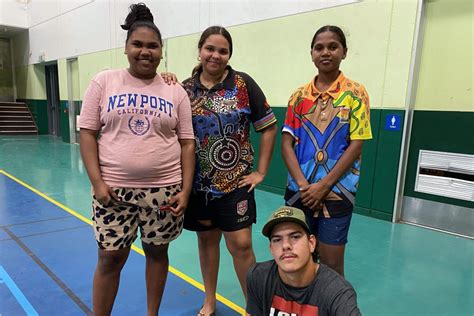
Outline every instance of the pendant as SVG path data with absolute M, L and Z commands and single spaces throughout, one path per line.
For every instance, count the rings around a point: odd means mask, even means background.
M 321 121 L 327 121 L 328 117 L 326 112 L 321 112 L 321 116 L 320 117 Z

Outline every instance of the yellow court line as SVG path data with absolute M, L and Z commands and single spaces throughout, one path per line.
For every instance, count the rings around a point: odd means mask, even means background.
M 8 173 L 2 169 L 0 169 L 0 174 L 4 175 L 25 187 L 50 202 L 57 206 L 90 225 L 94 224 L 91 220 L 62 204 L 58 202 L 36 189 L 29 185 L 12 175 Z M 170 272 L 187 282 L 196 287 L 202 291 L 204 291 L 204 285 L 169 265 L 169 272 Z M 216 295 L 217 300 L 224 304 L 235 311 L 241 314 L 241 315 L 245 315 L 245 310 L 241 307 L 217 293 Z M 132 244 L 132 249 L 136 252 L 143 256 L 145 255 L 142 249 Z

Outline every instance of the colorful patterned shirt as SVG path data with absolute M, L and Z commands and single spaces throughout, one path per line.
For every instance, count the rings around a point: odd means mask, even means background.
M 192 110 L 192 118 L 196 142 L 196 169 L 193 190 L 208 193 L 213 197 L 218 197 L 231 192 L 237 188 L 239 179 L 243 176 L 252 172 L 254 157 L 254 153 L 249 136 L 251 121 L 257 133 L 276 123 L 276 119 L 262 91 L 253 79 L 247 74 L 235 71 L 228 65 L 228 74 L 224 81 L 209 89 L 203 86 L 199 81 L 200 71 L 182 83 L 190 98 Z
M 296 90 L 290 98 L 285 121 L 282 131 L 291 134 L 295 140 L 295 153 L 301 169 L 307 180 L 311 183 L 316 183 L 327 175 L 334 167 L 349 145 L 351 140 L 363 140 L 372 138 L 370 123 L 369 98 L 364 86 L 345 77 L 341 72 L 337 79 L 326 92 L 321 93 L 315 86 L 316 78 L 305 85 Z M 345 173 L 333 187 L 323 204 L 323 213 L 324 217 L 339 216 L 344 216 L 352 211 L 359 178 L 360 158 L 353 163 L 351 169 Z M 288 190 L 298 193 L 299 187 L 289 174 L 288 179 Z

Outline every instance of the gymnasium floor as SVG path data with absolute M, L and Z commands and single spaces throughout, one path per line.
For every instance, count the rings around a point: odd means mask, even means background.
M 85 170 L 80 159 L 79 147 L 49 136 L 0 136 L 0 315 L 78 315 L 91 314 L 91 297 L 92 276 L 96 258 L 96 248 L 90 224 L 90 187 Z M 354 214 L 346 256 L 346 277 L 356 289 L 359 305 L 364 315 L 474 315 L 474 241 L 467 239 L 404 224 L 395 224 Z M 185 231 L 170 247 L 170 272 L 160 315 L 195 315 L 203 298 L 195 234 Z M 122 275 L 122 280 L 113 315 L 145 315 L 144 260 L 139 243 L 136 242 Z M 244 302 L 231 260 L 222 242 L 218 291 L 219 295 L 218 315 L 237 315 L 243 312 Z M 281 196 L 257 190 L 258 220 L 253 232 L 254 247 L 258 261 L 269 259 L 268 244 L 260 232 L 263 223 L 270 213 L 283 202 Z

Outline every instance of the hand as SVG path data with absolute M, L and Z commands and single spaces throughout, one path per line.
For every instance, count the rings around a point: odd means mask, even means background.
M 301 202 L 307 207 L 313 210 L 320 208 L 325 198 L 331 190 L 331 188 L 320 181 L 320 182 L 308 185 L 300 189 L 301 195 Z
M 168 208 L 171 213 L 175 216 L 182 216 L 187 207 L 188 202 L 189 198 L 189 195 L 182 191 L 180 192 L 170 198 L 166 207 Z
M 255 171 L 243 177 L 239 180 L 238 187 L 240 188 L 247 187 L 245 186 L 250 186 L 250 187 L 247 192 L 251 192 L 257 185 L 263 181 L 264 177 L 264 175 L 257 171 Z
M 96 200 L 100 203 L 105 206 L 109 206 L 112 200 L 119 200 L 118 196 L 116 194 L 105 182 L 102 182 L 97 185 L 93 187 L 93 190 Z
M 168 72 L 164 72 L 160 74 L 164 81 L 169 85 L 173 84 L 174 85 L 178 82 L 177 77 L 174 73 Z

